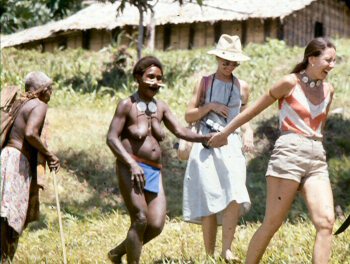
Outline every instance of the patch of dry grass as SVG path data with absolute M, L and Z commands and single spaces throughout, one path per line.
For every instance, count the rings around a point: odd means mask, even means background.
M 97 92 L 96 83 L 101 74 L 98 70 L 103 64 L 102 58 L 105 54 L 92 54 L 81 51 L 70 51 L 60 54 L 38 54 L 34 52 L 18 51 L 13 50 L 5 53 L 1 77 L 3 83 L 20 84 L 23 77 L 34 64 L 40 65 L 51 75 L 55 76 L 58 88 L 53 97 L 48 115 L 51 129 L 50 138 L 50 146 L 59 157 L 62 163 L 62 168 L 58 175 L 58 182 L 69 263 L 109 263 L 106 255 L 109 249 L 124 238 L 129 225 L 129 219 L 121 198 L 115 173 L 115 160 L 105 143 L 105 137 L 118 100 L 129 95 L 131 91 L 115 89 L 111 95 Z M 215 259 L 209 259 L 205 257 L 200 226 L 186 223 L 181 220 L 182 194 L 182 182 L 186 163 L 178 161 L 172 146 L 176 139 L 168 133 L 167 140 L 163 142 L 165 186 L 168 199 L 168 218 L 163 233 L 144 247 L 141 263 L 222 263 L 218 258 L 221 245 L 220 228 L 218 233 Z M 249 159 L 247 184 L 253 203 L 252 210 L 242 219 L 236 233 L 233 250 L 243 263 L 250 239 L 262 220 L 265 204 L 265 182 L 264 175 L 269 154 L 269 144 L 273 144 L 276 128 L 276 107 L 265 112 L 253 121 L 259 153 Z M 30 225 L 21 237 L 14 263 L 62 263 L 59 232 L 52 178 L 48 175 L 46 179 L 46 189 L 41 196 L 42 215 L 39 221 Z M 158 97 L 167 101 L 175 113 L 183 123 L 183 114 L 198 76 L 211 71 L 214 60 L 210 57 L 198 56 L 205 51 L 190 51 L 156 52 L 166 67 L 168 86 L 163 89 Z M 285 224 L 281 228 L 271 242 L 261 263 L 310 263 L 315 230 L 307 216 L 305 206 L 297 199 Z M 238 73 L 240 77 L 247 80 L 252 87 L 252 99 L 256 98 L 265 91 L 274 80 L 289 71 L 283 61 L 297 59 L 296 54 L 301 54 L 300 48 L 289 48 L 280 42 L 271 42 L 264 45 L 249 45 L 245 51 L 255 59 L 239 67 Z M 349 214 L 350 144 L 348 140 L 349 113 L 346 107 L 344 116 L 332 118 L 329 123 L 330 136 L 327 136 L 326 145 L 329 156 L 330 173 L 334 191 L 336 204 L 340 204 L 345 212 Z M 339 40 L 339 66 L 335 69 L 331 79 L 337 91 L 333 107 L 344 107 L 349 104 L 349 57 L 348 40 Z M 350 230 L 334 238 L 331 264 L 350 263 L 349 252 Z M 79 93 L 79 86 L 73 87 L 78 74 L 86 94 Z M 67 77 L 72 81 L 67 88 L 64 84 Z M 25 58 L 28 54 L 31 62 L 16 58 Z M 342 223 L 337 219 L 336 228 Z M 88 75 L 90 79 L 83 79 Z

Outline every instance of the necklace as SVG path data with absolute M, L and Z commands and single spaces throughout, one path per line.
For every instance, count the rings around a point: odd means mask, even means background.
M 309 87 L 312 88 L 318 87 L 322 84 L 322 80 L 313 80 L 308 77 L 305 70 L 302 70 L 300 73 L 301 77 L 301 81 Z
M 134 99 L 135 98 L 137 110 L 141 112 L 146 112 L 147 110 L 152 114 L 156 113 L 157 111 L 157 105 L 155 100 L 153 99 L 149 102 L 147 103 L 142 100 L 137 92 L 133 94 Z

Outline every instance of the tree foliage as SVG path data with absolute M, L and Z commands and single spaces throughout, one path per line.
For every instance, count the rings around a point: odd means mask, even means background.
M 150 10 L 153 14 L 153 8 L 158 2 L 158 0 L 157 1 L 151 0 L 122 0 L 119 2 L 121 2 L 117 10 L 119 12 L 123 12 L 127 3 L 138 8 L 140 17 L 139 22 L 138 36 L 138 40 L 137 55 L 140 60 L 142 53 L 143 38 L 144 32 L 143 25 L 144 13 Z M 202 5 L 203 0 L 188 0 L 186 1 L 182 0 L 174 0 L 174 2 L 179 2 L 180 5 L 184 4 L 184 2 L 191 2 L 195 1 L 196 2 L 200 5 Z M 111 2 L 115 2 L 115 0 L 110 0 Z
M 0 0 L 0 12 L 1 34 L 9 34 L 20 30 L 39 25 L 44 24 L 50 21 L 54 20 L 61 19 L 77 11 L 82 8 L 81 1 L 77 0 Z

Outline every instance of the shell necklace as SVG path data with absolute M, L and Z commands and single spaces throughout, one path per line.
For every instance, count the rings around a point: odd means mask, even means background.
M 308 77 L 305 70 L 302 70 L 300 73 L 301 77 L 301 81 L 307 86 L 311 88 L 311 89 L 319 87 L 322 83 L 322 80 L 313 80 Z
M 137 110 L 141 112 L 145 112 L 148 110 L 149 113 L 153 114 L 157 112 L 157 107 L 156 100 L 154 99 L 147 103 L 141 99 L 137 91 L 133 95 L 134 99 L 135 98 Z

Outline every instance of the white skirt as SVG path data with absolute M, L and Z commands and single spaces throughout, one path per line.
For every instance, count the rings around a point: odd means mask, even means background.
M 236 132 L 228 137 L 228 144 L 220 148 L 212 148 L 208 149 L 203 147 L 201 143 L 194 143 L 187 165 L 184 179 L 183 200 L 183 216 L 185 221 L 200 224 L 202 216 L 208 216 L 213 214 L 217 214 L 217 221 L 218 225 L 222 225 L 222 212 L 230 203 L 234 201 L 242 206 L 239 214 L 243 215 L 249 210 L 251 205 L 249 195 L 246 186 L 246 161 L 242 151 L 242 143 L 241 138 Z

